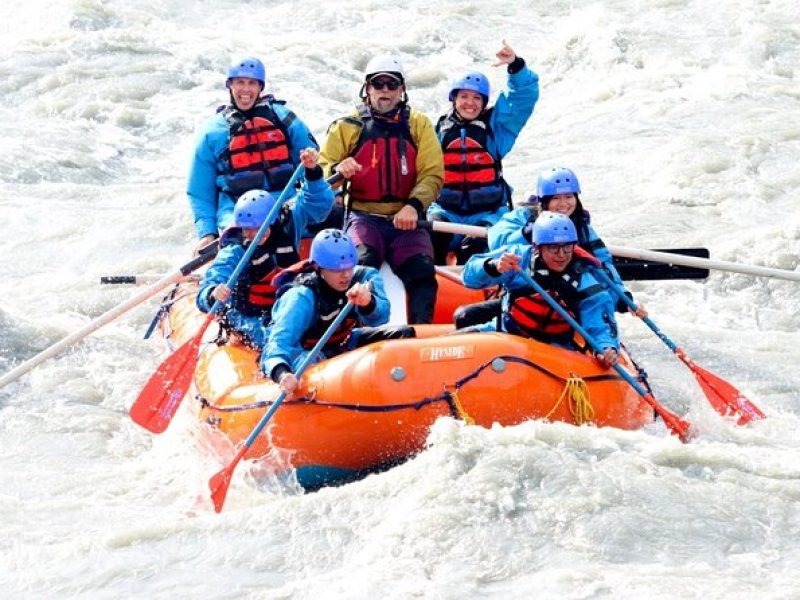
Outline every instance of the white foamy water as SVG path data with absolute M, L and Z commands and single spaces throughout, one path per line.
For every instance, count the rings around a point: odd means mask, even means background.
M 696 424 L 699 436 L 686 446 L 667 434 L 661 422 L 638 433 L 538 423 L 486 430 L 442 420 L 433 429 L 428 450 L 398 468 L 350 485 L 306 495 L 252 478 L 240 464 L 223 513 L 216 516 L 205 499 L 207 478 L 220 467 L 196 444 L 197 430 L 189 415 L 180 412 L 167 433 L 154 438 L 131 423 L 126 410 L 165 352 L 159 340 L 140 340 L 157 306 L 149 302 L 0 391 L 0 593 L 7 598 L 121 597 L 298 598 L 800 598 L 800 440 L 800 289 L 796 283 L 717 272 L 704 282 L 644 282 L 631 285 L 655 321 L 700 364 L 732 382 L 769 415 L 767 420 L 740 429 L 711 410 L 689 371 L 641 324 L 622 318 L 624 339 L 648 371 L 658 399 Z M 34 0 L 0 6 L 0 208 L 4 233 L 0 242 L 0 374 L 135 294 L 134 290 L 98 286 L 99 275 L 167 271 L 188 259 L 194 236 L 183 190 L 195 129 L 224 99 L 224 70 L 235 56 L 254 53 L 265 59 L 272 89 L 322 137 L 327 125 L 355 100 L 365 62 L 376 51 L 397 51 L 408 68 L 411 102 L 433 117 L 445 110 L 449 76 L 464 65 L 484 69 L 499 86 L 505 75 L 488 65 L 504 37 L 541 77 L 541 99 L 531 120 L 504 164 L 520 198 L 531 192 L 539 169 L 560 164 L 576 169 L 584 189 L 583 198 L 607 244 L 645 248 L 706 246 L 717 259 L 797 271 L 800 260 L 800 218 L 795 197 L 800 186 L 800 38 L 795 1 L 540 2 L 310 2 Z

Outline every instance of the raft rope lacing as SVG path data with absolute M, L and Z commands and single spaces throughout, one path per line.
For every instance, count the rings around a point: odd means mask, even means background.
M 149 339 L 157 326 L 163 321 L 168 324 L 164 319 L 174 304 L 180 300 L 194 293 L 195 292 L 185 292 L 178 294 L 177 292 L 181 284 L 178 283 L 173 286 L 162 299 L 162 302 L 156 314 L 147 329 L 143 339 Z M 168 339 L 172 332 L 164 330 L 163 338 Z
M 165 318 L 176 303 L 181 300 L 187 297 L 196 295 L 196 290 L 185 291 L 180 294 L 177 293 L 181 287 L 182 283 L 177 283 L 162 299 L 162 303 L 144 335 L 144 339 L 148 339 L 159 325 L 162 324 L 162 336 L 167 342 L 169 348 L 174 352 L 176 345 L 171 341 L 172 333 L 169 321 Z M 231 336 L 232 329 L 224 320 L 218 317 L 223 317 L 227 308 L 223 307 L 218 313 L 216 322 L 218 326 L 217 334 L 213 340 L 203 342 L 203 346 L 212 345 L 220 346 L 228 344 Z M 248 345 L 245 341 L 243 345 Z
M 570 410 L 579 424 L 592 420 L 594 416 L 594 409 L 590 402 L 587 382 L 612 381 L 622 381 L 621 377 L 615 374 L 594 375 L 581 378 L 573 374 L 565 378 L 529 360 L 516 356 L 500 355 L 483 363 L 473 371 L 452 384 L 445 384 L 443 393 L 434 397 L 425 397 L 418 400 L 406 403 L 376 406 L 318 400 L 313 392 L 310 396 L 285 401 L 283 405 L 313 405 L 362 412 L 387 412 L 411 409 L 418 410 L 435 403 L 444 402 L 453 417 L 469 423 L 474 423 L 473 419 L 464 409 L 457 394 L 464 386 L 477 377 L 498 359 L 511 363 L 516 363 L 535 370 L 556 380 L 564 382 L 565 388 L 562 395 L 548 414 L 549 417 L 568 393 L 569 395 Z M 245 411 L 266 408 L 273 404 L 273 399 L 232 406 L 217 406 L 198 394 L 197 398 L 203 408 L 219 413 Z M 644 384 L 641 370 L 637 379 Z
M 447 401 L 451 411 L 457 419 L 464 421 L 468 425 L 474 425 L 475 423 L 474 419 L 466 412 L 458 397 L 458 388 L 454 387 L 453 391 L 448 391 L 445 385 L 445 393 L 449 394 Z
M 569 409 L 577 425 L 581 425 L 594 419 L 595 413 L 593 406 L 591 403 L 590 392 L 585 380 L 573 374 L 567 379 L 564 389 L 556 403 L 551 409 L 542 419 L 546 420 L 550 418 L 561 404 L 565 397 L 569 396 Z

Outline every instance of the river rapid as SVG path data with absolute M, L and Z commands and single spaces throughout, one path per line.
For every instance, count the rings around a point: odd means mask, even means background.
M 442 418 L 431 430 L 428 450 L 395 469 L 349 485 L 309 494 L 256 478 L 241 464 L 222 514 L 214 514 L 206 497 L 207 479 L 221 466 L 198 448 L 196 423 L 182 410 L 164 435 L 152 436 L 131 423 L 126 410 L 166 352 L 160 339 L 141 339 L 158 305 L 151 300 L 0 391 L 0 593 L 5 598 L 703 598 L 800 598 L 797 570 L 800 560 L 800 288 L 798 283 L 714 271 L 706 281 L 638 282 L 630 287 L 658 325 L 700 364 L 733 383 L 769 416 L 742 428 L 714 413 L 688 370 L 640 322 L 621 317 L 622 336 L 647 370 L 657 398 L 693 423 L 698 436 L 686 445 L 669 435 L 661 422 L 636 432 L 535 422 L 486 430 Z M 800 215 L 794 199 L 800 186 L 800 32 L 796 3 L 789 0 L 521 1 L 360 2 L 207 0 L 31 0 L 0 6 L 0 283 L 0 374 L 9 370 L 128 298 L 136 289 L 98 285 L 100 275 L 168 271 L 188 260 L 195 238 L 184 188 L 196 128 L 225 100 L 224 73 L 233 57 L 254 53 L 266 62 L 270 91 L 286 101 L 321 140 L 328 124 L 355 103 L 364 65 L 374 52 L 396 52 L 406 65 L 411 103 L 433 118 L 447 109 L 448 80 L 468 65 L 488 73 L 496 91 L 505 83 L 504 71 L 490 66 L 504 37 L 540 76 L 541 101 L 503 166 L 519 200 L 533 191 L 539 170 L 563 164 L 576 170 L 596 227 L 608 244 L 641 248 L 708 247 L 714 259 L 799 271 Z

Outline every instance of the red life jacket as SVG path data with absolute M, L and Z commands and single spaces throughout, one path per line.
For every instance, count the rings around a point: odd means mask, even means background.
M 250 284 L 247 297 L 247 303 L 261 312 L 271 314 L 272 307 L 276 300 L 275 296 L 277 289 L 273 282 L 275 277 L 283 270 L 276 266 L 260 280 Z
M 402 107 L 394 121 L 373 116 L 366 104 L 359 108 L 359 118 L 345 117 L 347 122 L 359 125 L 362 129 L 351 155 L 363 168 L 349 180 L 347 191 L 351 201 L 372 202 L 400 202 L 408 200 L 417 180 L 416 162 L 417 150 L 412 138 L 408 121 L 411 110 L 407 107 Z
M 443 152 L 444 162 L 444 185 L 436 202 L 442 207 L 460 214 L 473 214 L 479 212 L 496 210 L 504 200 L 506 188 L 502 173 L 502 162 L 488 151 L 489 141 L 492 135 L 489 124 L 492 109 L 471 122 L 464 122 L 457 118 L 452 111 L 440 119 L 436 126 Z
M 247 112 L 252 116 L 247 117 L 232 105 L 224 108 L 224 115 L 230 126 L 230 134 L 227 152 L 223 159 L 227 161 L 228 167 L 225 179 L 229 191 L 237 195 L 252 189 L 282 190 L 290 178 L 294 170 L 289 142 L 288 127 L 296 116 L 290 112 L 286 124 L 279 118 L 271 106 L 272 100 L 268 98 L 260 101 L 252 110 Z
M 515 333 L 543 341 L 551 341 L 568 340 L 572 338 L 572 328 L 554 309 L 550 307 L 541 295 L 535 292 L 527 295 L 523 293 L 515 294 L 509 301 L 508 318 L 513 322 Z M 574 317 L 575 315 L 569 310 L 564 302 L 552 291 L 548 290 L 551 296 L 555 299 Z

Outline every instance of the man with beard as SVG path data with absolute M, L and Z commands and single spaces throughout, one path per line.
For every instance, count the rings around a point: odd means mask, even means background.
M 334 172 L 340 173 L 346 181 L 343 190 L 347 215 L 346 230 L 357 246 L 359 264 L 378 268 L 385 259 L 406 287 L 409 298 L 409 323 L 428 323 L 432 322 L 437 288 L 431 240 L 427 230 L 417 228 L 417 220 L 425 218 L 425 210 L 438 196 L 443 183 L 442 153 L 431 122 L 423 113 L 408 106 L 405 73 L 397 57 L 382 55 L 369 60 L 360 94 L 363 103 L 350 114 L 331 123 L 321 151 L 321 162 L 327 176 Z

